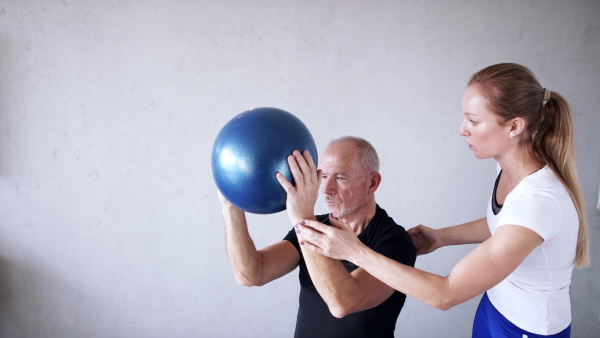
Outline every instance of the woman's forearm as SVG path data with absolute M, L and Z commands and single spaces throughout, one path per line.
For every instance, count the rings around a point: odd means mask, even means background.
M 438 309 L 445 310 L 470 299 L 484 292 L 506 278 L 543 240 L 537 233 L 523 227 L 511 225 L 505 225 L 498 230 L 493 238 L 489 237 L 465 256 L 453 267 L 448 276 L 444 277 L 401 264 L 377 253 L 362 245 L 356 247 L 350 257 L 352 262 L 364 269 L 375 277 L 397 290 Z M 473 222 L 469 225 L 462 227 L 460 231 L 471 229 L 476 233 L 463 237 L 460 241 L 448 241 L 453 244 L 466 243 L 465 238 L 475 243 L 485 237 L 485 231 L 477 233 L 477 227 L 483 224 Z
M 481 243 L 488 239 L 491 235 L 486 218 L 482 218 L 477 220 L 449 227 L 438 229 L 438 235 L 441 243 L 440 247 L 453 245 L 470 244 L 474 244 Z
M 409 296 L 438 309 L 446 310 L 455 305 L 454 301 L 448 297 L 449 293 L 449 278 L 430 273 L 402 264 L 377 253 L 369 248 L 363 247 L 352 261 L 383 282 L 395 289 Z

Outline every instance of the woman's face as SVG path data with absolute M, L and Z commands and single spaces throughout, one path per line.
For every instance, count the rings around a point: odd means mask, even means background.
M 475 156 L 480 159 L 493 158 L 500 157 L 508 149 L 509 143 L 510 124 L 500 125 L 498 115 L 488 109 L 488 103 L 477 86 L 469 86 L 466 91 L 462 103 L 464 118 L 460 128 L 460 135 L 465 136 L 470 149 L 473 150 Z

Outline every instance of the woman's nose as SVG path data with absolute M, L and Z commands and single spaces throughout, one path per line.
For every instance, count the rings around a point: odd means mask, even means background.
M 459 130 L 459 134 L 462 136 L 468 136 L 467 129 L 466 131 L 465 125 L 465 121 L 463 121 L 460 126 Z

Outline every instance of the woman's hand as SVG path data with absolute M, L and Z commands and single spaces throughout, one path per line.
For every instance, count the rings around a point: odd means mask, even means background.
M 304 220 L 295 226 L 297 232 L 302 235 L 303 240 L 300 244 L 313 251 L 331 258 L 341 260 L 346 260 L 356 264 L 356 260 L 363 245 L 349 226 L 337 220 L 330 214 L 329 219 L 332 227 L 313 220 Z
M 303 154 L 298 151 L 294 151 L 292 155 L 287 158 L 290 169 L 296 185 L 291 184 L 282 173 L 278 172 L 275 176 L 287 194 L 286 203 L 286 208 L 290 219 L 294 224 L 303 219 L 314 219 L 314 207 L 318 197 L 320 182 L 320 176 L 315 164 L 309 152 L 305 150 Z
M 416 227 L 412 228 L 407 231 L 411 238 L 415 246 L 417 251 L 417 255 L 422 255 L 430 253 L 434 251 L 441 246 L 439 237 L 435 229 L 430 228 L 423 225 L 419 225 Z

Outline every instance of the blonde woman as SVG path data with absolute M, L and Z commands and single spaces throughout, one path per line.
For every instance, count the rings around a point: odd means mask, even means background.
M 497 64 L 481 70 L 471 78 L 462 102 L 464 119 L 459 130 L 478 159 L 494 158 L 498 164 L 498 174 L 487 208 L 487 217 L 448 228 L 434 229 L 420 225 L 409 230 L 419 254 L 427 254 L 443 246 L 472 243 L 482 243 L 457 263 L 448 276 L 440 276 L 398 263 L 374 252 L 361 244 L 345 224 L 332 219 L 332 226 L 327 226 L 310 219 L 304 220 L 296 226 L 302 245 L 314 251 L 336 259 L 348 260 L 399 291 L 439 309 L 445 310 L 484 293 L 475 317 L 472 337 L 570 337 L 571 315 L 569 288 L 573 267 L 589 266 L 588 235 L 582 194 L 575 167 L 572 113 L 567 101 L 559 94 L 543 88 L 530 70 L 517 64 Z

